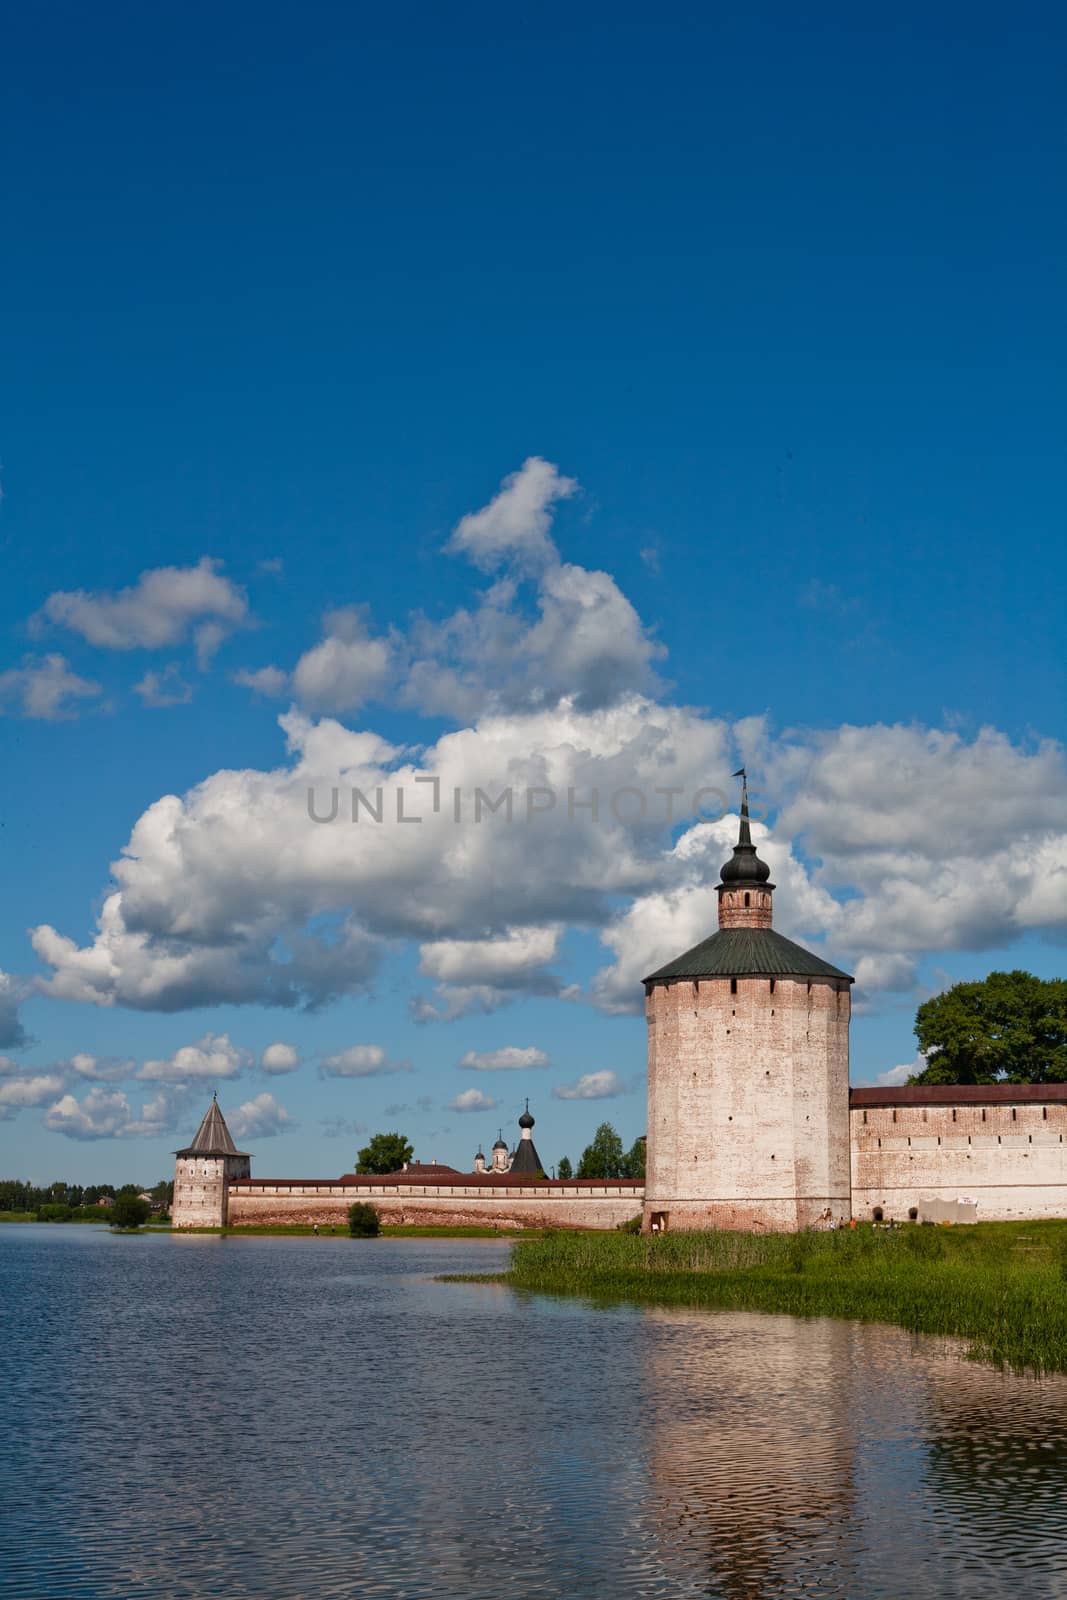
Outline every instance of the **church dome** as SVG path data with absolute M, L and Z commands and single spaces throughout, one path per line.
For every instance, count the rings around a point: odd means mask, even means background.
M 766 883 L 770 876 L 770 867 L 757 855 L 755 846 L 739 844 L 734 849 L 732 856 L 721 868 L 721 881 L 726 885 L 751 884 L 760 885 Z
M 508 1148 L 507 1144 L 500 1136 L 494 1143 L 493 1150 L 507 1150 Z
M 535 1119 L 529 1111 L 528 1107 L 518 1119 L 518 1124 L 521 1129 L 532 1129 L 535 1125 Z

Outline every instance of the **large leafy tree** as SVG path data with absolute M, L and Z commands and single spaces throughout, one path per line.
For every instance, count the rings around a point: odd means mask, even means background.
M 400 1170 L 413 1156 L 413 1145 L 399 1132 L 373 1134 L 367 1146 L 359 1151 L 356 1172 L 365 1175 L 386 1175 Z
M 646 1136 L 640 1136 L 635 1141 L 625 1159 L 625 1169 L 623 1175 L 632 1179 L 644 1179 L 646 1175 Z
M 573 1174 L 573 1169 L 570 1159 L 564 1155 L 560 1160 L 557 1167 L 558 1177 L 562 1180 L 568 1180 L 572 1178 Z
M 597 1129 L 592 1142 L 583 1152 L 579 1162 L 576 1175 L 580 1178 L 614 1178 L 624 1175 L 625 1157 L 621 1138 L 610 1123 L 603 1123 Z
M 982 981 L 961 983 L 919 1006 L 915 1027 L 919 1048 L 927 1059 L 925 1069 L 909 1081 L 922 1084 L 1067 1083 L 1067 979 L 1042 980 L 1022 970 L 993 973 Z

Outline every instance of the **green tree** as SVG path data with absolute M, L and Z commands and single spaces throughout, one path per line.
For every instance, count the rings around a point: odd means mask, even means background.
M 108 1213 L 108 1219 L 112 1227 L 125 1230 L 134 1230 L 144 1225 L 150 1214 L 150 1205 L 135 1193 L 120 1193 Z
M 380 1217 L 378 1211 L 372 1204 L 356 1201 L 349 1207 L 347 1213 L 349 1232 L 353 1237 L 374 1237 L 380 1234 Z
M 920 1084 L 1067 1083 L 1067 979 L 1042 980 L 1018 969 L 1010 973 L 994 972 L 982 981 L 960 983 L 919 1006 L 914 1030 L 927 1065 L 909 1081 Z
M 571 1162 L 567 1156 L 563 1156 L 559 1161 L 557 1170 L 559 1179 L 564 1180 L 570 1180 L 573 1176 L 573 1170 Z
M 67 1222 L 71 1220 L 72 1210 L 70 1206 L 62 1202 L 53 1201 L 41 1204 L 37 1209 L 36 1215 L 39 1222 Z
M 386 1175 L 400 1170 L 413 1156 L 413 1145 L 399 1132 L 373 1134 L 367 1146 L 359 1151 L 356 1172 L 362 1175 Z
M 646 1136 L 640 1136 L 635 1141 L 625 1159 L 625 1170 L 624 1175 L 632 1179 L 644 1179 L 646 1174 Z
M 621 1138 L 610 1123 L 603 1123 L 597 1129 L 592 1142 L 583 1152 L 576 1172 L 579 1178 L 614 1178 L 622 1175 L 625 1159 Z

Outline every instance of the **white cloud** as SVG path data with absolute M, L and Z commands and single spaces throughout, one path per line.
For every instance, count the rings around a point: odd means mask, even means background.
M 475 1088 L 471 1088 L 460 1093 L 448 1104 L 448 1109 L 462 1113 L 479 1112 L 492 1110 L 497 1107 L 498 1101 Z
M 920 1073 L 925 1069 L 926 1063 L 921 1055 L 911 1062 L 898 1065 L 876 1076 L 875 1083 L 880 1087 L 905 1085 L 911 1077 Z
M 18 1062 L 14 1058 L 0 1053 L 0 1076 L 4 1076 L 17 1073 L 21 1070 Z
M 290 1073 L 299 1067 L 301 1059 L 296 1047 L 283 1042 L 276 1042 L 267 1046 L 263 1051 L 260 1064 L 263 1071 L 271 1075 L 280 1075 Z
M 240 669 L 232 674 L 233 681 L 266 698 L 279 698 L 285 695 L 289 686 L 289 674 L 273 665 L 268 665 L 256 670 Z
M 325 638 L 299 659 L 293 673 L 293 689 L 299 701 L 310 710 L 321 712 L 342 712 L 356 708 L 375 695 L 385 685 L 390 663 L 389 643 L 370 634 L 365 619 L 356 608 L 348 607 L 328 612 L 324 618 Z
M 616 1097 L 630 1092 L 628 1084 L 614 1071 L 604 1070 L 581 1075 L 574 1084 L 558 1085 L 553 1088 L 553 1095 L 557 1098 L 565 1100 L 590 1100 Z
M 51 1106 L 43 1119 L 43 1125 L 51 1131 L 82 1141 L 110 1138 L 155 1138 L 174 1131 L 188 1115 L 189 1092 L 185 1085 L 162 1086 L 137 1110 L 133 1109 L 126 1094 L 120 1090 L 110 1090 L 94 1085 L 80 1101 L 71 1093 L 65 1093 Z
M 102 685 L 74 674 L 63 654 L 52 653 L 42 656 L 24 655 L 21 666 L 0 673 L 0 715 L 13 708 L 24 718 L 50 721 L 73 720 L 78 714 L 78 701 L 98 697 L 102 692 Z
M 192 698 L 193 692 L 191 687 L 181 679 L 179 665 L 172 661 L 160 672 L 148 671 L 134 687 L 134 691 L 147 707 L 160 708 L 188 703 Z
M 129 1124 L 131 1116 L 128 1099 L 123 1092 L 92 1088 L 80 1103 L 73 1094 L 65 1094 L 54 1103 L 43 1119 L 46 1128 L 77 1140 L 92 1140 L 119 1136 Z
M 4 1078 L 0 1083 L 0 1118 L 9 1115 L 14 1109 L 39 1106 L 54 1098 L 65 1087 L 62 1075 L 55 1073 L 39 1074 L 20 1074 Z
M 146 1061 L 137 1075 L 140 1079 L 180 1083 L 198 1079 L 228 1079 L 236 1077 L 252 1063 L 251 1052 L 234 1045 L 226 1033 L 216 1035 L 209 1032 L 197 1043 L 180 1047 L 169 1058 Z
M 361 1044 L 352 1046 L 324 1058 L 321 1067 L 323 1075 L 333 1077 L 368 1077 L 410 1071 L 410 1062 L 390 1059 L 382 1046 L 371 1044 Z
M 576 493 L 579 486 L 575 480 L 562 476 L 554 465 L 537 456 L 530 456 L 519 470 L 504 479 L 500 490 L 491 502 L 479 511 L 464 516 L 457 525 L 449 544 L 450 550 L 467 555 L 478 566 L 487 571 L 509 558 L 527 565 L 537 565 L 555 557 L 555 548 L 549 533 L 555 503 Z
M 279 1135 L 293 1130 L 297 1125 L 288 1111 L 276 1101 L 270 1093 L 265 1092 L 226 1113 L 227 1123 L 235 1139 L 240 1140 L 262 1139 Z
M 0 1047 L 9 1048 L 19 1048 L 28 1042 L 26 1034 L 19 1017 L 19 1004 L 25 992 L 25 985 L 17 981 L 9 974 L 0 969 Z
M 198 656 L 210 655 L 225 634 L 246 620 L 247 602 L 244 591 L 220 574 L 220 563 L 204 556 L 194 567 L 162 567 L 142 573 L 134 585 L 114 593 L 93 594 L 83 590 L 54 592 L 31 623 L 38 631 L 45 622 L 72 630 L 92 644 L 107 649 L 159 648 L 177 643 L 198 623 Z
M 504 1046 L 485 1052 L 469 1051 L 459 1061 L 459 1067 L 479 1071 L 526 1070 L 545 1068 L 549 1063 L 549 1057 L 545 1052 L 535 1047 Z
M 132 1059 L 112 1057 L 99 1058 L 84 1052 L 74 1053 L 67 1061 L 59 1064 L 61 1068 L 81 1078 L 99 1082 L 116 1082 L 135 1075 L 135 1063 Z
M 93 938 L 83 946 L 45 923 L 33 931 L 33 946 L 49 970 L 39 988 L 60 998 L 167 1011 L 223 1002 L 318 1006 L 369 988 L 386 951 L 413 942 L 432 992 L 413 1001 L 415 1016 L 430 1021 L 495 1010 L 520 995 L 576 996 L 559 973 L 569 929 L 599 935 L 607 956 L 587 998 L 611 1013 L 640 1009 L 642 976 L 716 929 L 715 881 L 736 835 L 736 820 L 693 821 L 692 794 L 708 784 L 734 796 L 730 774 L 742 755 L 757 787 L 780 803 L 773 834 L 757 821 L 754 832 L 776 880 L 775 926 L 855 973 L 869 993 L 904 991 L 925 952 L 1004 946 L 1029 929 L 1057 932 L 1067 927 L 1067 777 L 1062 746 L 1017 744 L 989 729 L 972 738 L 932 728 L 880 726 L 774 732 L 762 718 L 729 725 L 698 710 L 662 704 L 650 670 L 658 649 L 612 578 L 561 564 L 548 535 L 559 473 L 544 462 L 457 528 L 453 544 L 489 565 L 517 551 L 521 563 L 472 610 L 387 642 L 391 658 L 409 662 L 404 694 L 416 695 L 418 678 L 470 721 L 416 751 L 397 748 L 371 731 L 291 711 L 278 719 L 289 748 L 272 769 L 217 770 L 184 795 L 164 795 L 142 814 L 113 870 Z M 330 638 L 363 647 L 370 638 L 358 613 L 342 613 Z M 382 799 L 383 822 L 351 821 L 351 790 Z M 645 798 L 645 821 L 619 821 L 612 798 L 634 788 Z M 475 791 L 498 798 L 512 790 L 514 814 L 475 812 Z M 344 699 L 365 688 L 314 678 L 310 688 Z M 325 825 L 308 817 L 309 790 L 322 817 L 337 790 L 338 820 Z M 665 823 L 666 791 L 673 791 L 680 836 Z M 549 810 L 527 816 L 526 794 L 548 796 Z M 537 615 L 524 615 L 522 594 L 533 587 Z M 415 779 L 438 780 L 437 810 L 430 789 Z M 583 805 L 596 792 L 598 814 Z

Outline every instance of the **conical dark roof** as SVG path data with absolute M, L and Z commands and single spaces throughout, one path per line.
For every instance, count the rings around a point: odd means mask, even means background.
M 534 1145 L 532 1139 L 522 1138 L 519 1142 L 509 1168 L 510 1174 L 536 1174 L 544 1171 L 543 1165 Z
M 242 1156 L 248 1154 L 237 1150 L 218 1104 L 214 1097 L 191 1144 L 175 1153 L 179 1156 Z
M 851 976 L 770 928 L 741 927 L 720 930 L 646 978 L 646 983 L 675 978 L 766 976 L 780 977 L 831 978 L 853 982 Z

